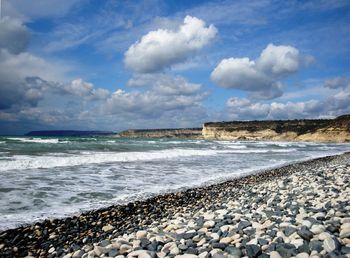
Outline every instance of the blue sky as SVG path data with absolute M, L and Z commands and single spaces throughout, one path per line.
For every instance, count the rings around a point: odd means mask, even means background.
M 107 130 L 117 131 L 130 128 L 196 127 L 207 121 L 269 119 L 329 118 L 350 112 L 350 1 L 333 0 L 325 1 L 180 1 L 44 0 L 2 0 L 2 16 L 0 22 L 0 134 L 24 133 L 31 130 L 56 129 Z

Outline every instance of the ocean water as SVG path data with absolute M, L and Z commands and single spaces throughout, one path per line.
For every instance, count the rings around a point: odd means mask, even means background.
M 297 142 L 221 141 L 160 139 L 127 139 L 102 137 L 90 138 L 77 137 L 71 138 L 7 137 L 0 137 L 0 230 L 14 227 L 26 223 L 30 223 L 47 218 L 60 217 L 79 213 L 88 210 L 148 197 L 157 194 L 175 191 L 238 177 L 265 169 L 279 166 L 293 162 L 342 153 L 350 150 L 350 144 L 325 144 Z

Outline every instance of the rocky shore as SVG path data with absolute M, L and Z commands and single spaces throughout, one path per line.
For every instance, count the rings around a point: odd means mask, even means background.
M 270 257 L 274 258 L 283 257 L 350 257 L 350 152 L 342 155 L 327 157 L 290 165 L 218 184 L 155 197 L 125 205 L 119 205 L 85 213 L 77 217 L 48 220 L 36 224 L 0 232 L 0 257 L 91 257 L 185 258 L 205 258 Z

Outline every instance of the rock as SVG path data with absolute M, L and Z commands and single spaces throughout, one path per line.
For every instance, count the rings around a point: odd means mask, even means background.
M 323 241 L 324 240 L 328 237 L 332 237 L 331 236 L 328 232 L 321 232 L 323 233 L 319 234 L 318 239 L 319 237 L 319 240 Z
M 215 248 L 223 250 L 227 247 L 227 244 L 221 243 L 212 243 L 212 246 L 215 250 Z
M 277 251 L 274 251 L 270 252 L 270 258 L 282 258 L 282 257 Z
M 119 249 L 120 254 L 124 254 L 129 253 L 132 249 L 132 247 L 130 245 L 126 244 L 122 244 Z
M 111 242 L 107 239 L 103 240 L 98 244 L 100 245 L 98 246 L 105 247 L 111 244 Z
M 239 231 L 244 229 L 252 225 L 249 221 L 240 221 L 237 228 Z
M 224 251 L 229 254 L 236 257 L 242 257 L 242 251 L 238 248 L 234 246 L 227 246 Z
M 319 234 L 325 231 L 325 227 L 322 225 L 315 224 L 317 225 L 313 225 L 310 230 L 313 234 Z
M 205 258 L 207 256 L 208 252 L 206 251 L 201 253 L 197 256 L 200 258 Z
M 296 255 L 296 258 L 309 258 L 309 254 L 304 252 L 305 253 L 300 253 Z
M 311 221 L 307 220 L 303 220 L 302 223 L 302 225 L 308 227 L 306 228 L 311 228 L 312 224 Z
M 296 239 L 292 239 L 290 242 L 293 246 L 294 244 L 296 248 L 297 248 L 303 245 L 304 244 L 304 240 L 300 238 Z
M 221 243 L 228 244 L 232 241 L 232 238 L 230 237 L 223 237 L 225 238 L 221 238 L 219 242 Z
M 339 237 L 342 238 L 350 238 L 350 227 L 346 227 L 348 228 L 343 228 L 340 232 Z
M 179 248 L 175 245 L 170 249 L 170 254 L 176 255 L 180 253 L 180 252 Z
M 259 255 L 258 258 L 270 258 L 270 255 L 266 254 L 267 253 L 263 253 Z
M 302 227 L 297 233 L 300 237 L 307 241 L 311 241 L 310 240 L 313 236 L 313 234 L 308 228 L 304 227 Z
M 246 245 L 247 256 L 250 258 L 254 258 L 259 256 L 260 253 L 261 255 L 261 250 L 259 246 L 257 245 Z
M 103 225 L 102 230 L 105 232 L 109 232 L 113 230 L 114 228 L 112 225 L 108 224 L 104 226 Z
M 330 253 L 336 250 L 339 250 L 341 246 L 339 242 L 334 238 L 330 237 L 327 237 L 323 242 L 323 247 L 326 252 Z
M 220 238 L 220 236 L 216 233 L 212 233 L 210 236 L 211 238 L 215 240 L 219 240 Z
M 297 250 L 299 253 L 306 252 L 304 253 L 308 253 L 310 252 L 310 248 L 308 244 L 305 242 L 304 243 L 304 244 L 298 247 Z
M 183 255 L 176 255 L 175 258 L 197 258 L 198 256 L 197 255 L 189 254 L 185 254 Z
M 212 255 L 212 258 L 227 258 L 221 253 L 216 253 Z
M 56 248 L 52 247 L 48 250 L 48 254 L 49 252 L 50 254 L 54 252 L 56 250 L 54 249 Z
M 110 249 L 112 250 L 109 250 L 108 255 L 110 257 L 116 257 L 118 255 L 118 251 L 114 249 Z
M 143 253 L 139 255 L 138 258 L 152 258 L 152 256 L 148 253 Z
M 265 239 L 263 239 L 259 238 L 258 240 L 258 244 L 262 246 L 265 245 L 266 245 L 270 242 Z
M 95 246 L 93 251 L 95 255 L 100 256 L 103 254 L 107 253 L 108 252 L 107 248 L 99 246 Z
M 297 251 L 294 245 L 286 243 L 281 243 L 277 245 L 276 250 L 282 257 L 290 257 L 294 256 L 297 252 Z
M 72 256 L 72 258 L 81 258 L 84 254 L 85 252 L 81 250 L 78 250 L 74 252 Z
M 297 229 L 293 227 L 289 227 L 291 226 L 287 227 L 283 230 L 283 232 L 287 237 L 291 235 L 295 232 L 297 231 Z
M 128 258 L 129 256 L 132 257 L 139 257 L 141 255 L 145 255 L 145 254 L 149 255 L 149 252 L 145 250 L 135 250 L 137 251 L 133 251 L 128 254 Z
M 215 223 L 215 221 L 211 220 L 207 221 L 203 224 L 204 229 L 205 228 L 210 228 L 214 227 Z
M 137 239 L 146 238 L 147 236 L 147 231 L 143 230 L 138 231 L 136 233 L 136 237 Z
M 348 246 L 343 246 L 341 249 L 341 253 L 346 254 L 350 254 L 350 247 Z
M 317 241 L 313 240 L 315 241 L 310 241 L 309 246 L 310 250 L 312 251 L 314 250 L 318 252 L 319 254 L 323 249 L 323 242 L 319 241 Z

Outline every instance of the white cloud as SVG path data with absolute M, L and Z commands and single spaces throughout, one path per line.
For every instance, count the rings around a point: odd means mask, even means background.
M 250 92 L 251 97 L 259 99 L 270 99 L 278 97 L 282 95 L 282 84 L 279 80 L 284 78 L 291 74 L 296 72 L 299 68 L 300 60 L 299 52 L 296 48 L 289 46 L 276 46 L 270 43 L 262 52 L 260 56 L 255 60 L 251 60 L 247 57 L 241 58 L 233 58 L 223 59 L 211 73 L 211 79 L 220 86 L 230 88 L 238 89 Z
M 248 58 L 231 58 L 227 59 L 223 59 L 214 70 L 211 75 L 211 79 L 216 83 L 221 86 L 228 88 L 234 88 L 243 90 L 254 91 L 262 90 L 268 87 L 271 82 L 269 78 L 265 74 L 260 71 L 256 69 L 256 63 Z
M 148 33 L 141 38 L 141 40 L 135 43 L 126 51 L 124 60 L 126 67 L 140 73 L 149 73 L 156 72 L 175 64 L 185 61 L 190 56 L 208 44 L 216 36 L 217 30 L 213 25 L 207 27 L 204 21 L 197 18 L 196 17 L 186 16 L 183 23 L 177 31 L 163 29 L 159 29 Z
M 343 89 L 350 88 L 350 77 L 337 77 L 325 81 L 324 86 L 325 87 L 331 89 Z
M 190 95 L 198 93 L 201 88 L 201 85 L 187 82 L 186 79 L 180 76 L 172 76 L 164 74 L 138 74 L 128 81 L 128 85 L 133 87 L 138 86 L 144 86 L 151 87 L 153 91 L 163 95 Z
M 269 106 L 268 104 L 258 103 L 253 103 L 249 100 L 245 98 L 238 98 L 234 97 L 229 99 L 226 103 L 226 107 L 228 112 L 228 115 L 229 119 L 239 120 L 258 119 L 262 117 L 266 117 L 268 115 L 269 111 Z
M 276 46 L 270 43 L 262 52 L 256 62 L 256 69 L 268 75 L 270 75 L 274 78 L 278 78 L 282 76 L 288 75 L 297 71 L 298 71 L 299 67 L 300 59 L 299 52 L 296 48 L 289 46 L 279 45 L 281 46 Z
M 108 90 L 101 88 L 95 88 L 93 84 L 88 82 L 84 81 L 80 78 L 74 80 L 70 83 L 64 86 L 64 90 L 68 93 L 81 97 L 91 100 L 105 99 L 110 96 L 110 92 Z
M 226 110 L 229 119 L 241 120 L 260 119 L 281 119 L 312 118 L 333 117 L 350 113 L 350 84 L 345 85 L 338 82 L 346 82 L 347 78 L 338 77 L 333 79 L 328 80 L 324 83 L 324 87 L 330 87 L 334 86 L 335 88 L 332 93 L 324 96 L 320 99 L 312 99 L 305 101 L 299 101 L 293 102 L 289 101 L 285 102 L 274 102 L 270 103 L 258 102 L 253 101 L 246 98 L 230 98 L 226 103 Z
M 12 53 L 16 54 L 22 52 L 27 46 L 29 39 L 29 33 L 25 25 L 22 24 L 20 20 L 14 19 L 9 17 L 5 17 L 0 19 L 0 49 L 5 49 Z

